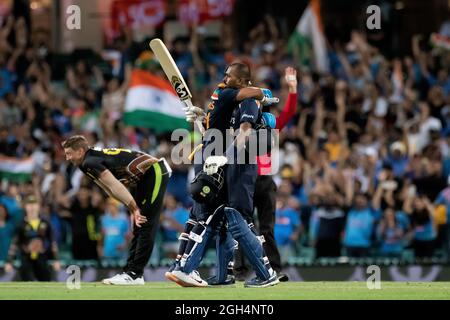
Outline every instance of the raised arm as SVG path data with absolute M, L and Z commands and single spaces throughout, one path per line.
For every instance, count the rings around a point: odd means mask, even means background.
M 323 98 L 319 97 L 316 102 L 316 112 L 315 119 L 313 124 L 313 128 L 312 137 L 308 150 L 308 158 L 310 158 L 310 155 L 316 152 L 318 148 L 318 142 L 320 133 L 322 130 L 325 116 L 324 103 Z
M 198 34 L 197 30 L 198 26 L 195 22 L 191 29 L 190 36 L 189 49 L 192 55 L 193 62 L 194 68 L 197 72 L 200 72 L 204 70 L 204 65 L 200 56 L 198 52 L 199 44 Z
M 289 91 L 288 98 L 284 107 L 280 114 L 276 120 L 276 129 L 281 130 L 290 120 L 296 112 L 297 102 L 297 73 L 295 69 L 291 67 L 287 67 L 285 70 L 285 79 L 288 85 Z
M 346 76 L 347 74 L 348 79 L 352 79 L 353 78 L 353 74 L 352 69 L 348 60 L 345 54 L 341 49 L 339 52 L 338 50 L 338 58 L 342 65 L 344 69 Z
M 422 38 L 421 35 L 417 34 L 415 34 L 411 39 L 411 44 L 413 55 L 417 62 L 420 58 L 421 53 L 420 46 L 420 39 Z
M 403 205 L 403 211 L 409 215 L 412 214 L 413 210 L 412 205 L 413 196 L 411 194 L 407 194 L 406 198 Z
M 426 208 L 430 217 L 430 218 L 434 218 L 435 210 L 435 206 L 433 205 L 428 197 L 425 197 L 425 200 L 424 200 Z
M 372 205 L 373 209 L 378 210 L 381 208 L 381 201 L 383 193 L 383 188 L 382 183 L 384 182 L 382 181 L 381 180 L 377 187 L 372 200 Z
M 338 81 L 336 87 L 335 102 L 337 106 L 337 112 L 336 121 L 338 133 L 341 141 L 347 142 L 347 130 L 345 122 L 346 106 L 346 84 L 342 81 Z
M 300 115 L 297 126 L 297 137 L 302 140 L 305 145 L 307 145 L 309 142 L 309 138 L 306 134 L 305 128 L 307 117 L 308 114 L 311 113 L 311 109 L 303 109 L 301 113 L 300 111 Z
M 426 208 L 426 209 L 430 218 L 432 227 L 435 233 L 436 231 L 437 233 L 437 228 L 435 220 L 435 216 L 436 208 L 427 196 L 424 200 Z

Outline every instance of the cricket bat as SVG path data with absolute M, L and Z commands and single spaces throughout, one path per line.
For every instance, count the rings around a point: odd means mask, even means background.
M 159 61 L 162 68 L 172 86 L 175 90 L 180 100 L 185 103 L 188 107 L 192 107 L 192 95 L 177 66 L 170 53 L 164 43 L 160 39 L 156 38 L 150 41 L 150 47 Z M 205 130 L 200 120 L 196 120 L 195 122 L 203 136 Z

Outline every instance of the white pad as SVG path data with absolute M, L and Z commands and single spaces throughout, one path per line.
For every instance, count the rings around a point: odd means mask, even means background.
M 197 243 L 201 243 L 203 241 L 203 237 L 193 232 L 190 232 L 189 237 L 189 238 Z
M 263 235 L 259 236 L 257 236 L 257 237 L 261 244 L 265 243 L 265 239 Z
M 189 240 L 189 234 L 185 233 L 181 233 L 178 239 L 178 240 L 187 241 Z

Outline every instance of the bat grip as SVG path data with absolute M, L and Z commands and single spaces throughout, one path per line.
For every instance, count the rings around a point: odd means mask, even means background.
M 196 146 L 192 152 L 188 157 L 189 161 L 192 161 L 195 155 L 203 146 L 203 144 L 200 144 Z
M 205 130 L 201 121 L 197 120 L 195 122 L 203 137 L 204 133 L 205 135 Z

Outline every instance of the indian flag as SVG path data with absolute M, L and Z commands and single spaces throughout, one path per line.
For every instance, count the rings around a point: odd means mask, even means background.
M 125 124 L 138 127 L 144 127 L 154 129 L 157 133 L 171 131 L 180 128 L 189 128 L 189 123 L 186 122 L 183 109 L 184 105 L 179 99 L 169 82 L 156 76 L 147 71 L 136 69 L 132 71 L 130 82 L 130 86 L 126 97 L 124 119 Z
M 309 4 L 303 13 L 298 23 L 294 32 L 289 39 L 288 48 L 290 52 L 303 65 L 312 64 L 315 70 L 321 72 L 329 72 L 329 64 L 327 55 L 326 42 L 320 12 L 320 0 L 310 0 Z
M 33 158 L 29 157 L 24 159 L 19 159 L 0 155 L 0 179 L 4 179 L 15 182 L 26 182 L 31 180 L 33 171 L 35 166 Z

